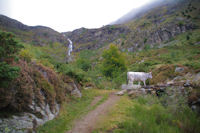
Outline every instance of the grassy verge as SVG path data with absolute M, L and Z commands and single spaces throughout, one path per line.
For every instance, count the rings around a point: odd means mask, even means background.
M 70 129 L 72 126 L 74 120 L 79 118 L 91 110 L 92 110 L 108 98 L 109 93 L 113 91 L 109 90 L 100 90 L 92 89 L 90 90 L 84 90 L 82 91 L 83 97 L 81 98 L 72 98 L 70 102 L 67 102 L 63 104 L 61 111 L 58 117 L 53 120 L 46 123 L 42 126 L 40 126 L 37 130 L 38 133 L 63 133 Z M 90 104 L 94 98 L 97 96 L 102 96 L 102 99 L 95 104 L 94 106 L 90 107 Z
M 101 118 L 100 119 L 99 123 L 96 125 L 99 125 L 95 131 L 93 131 L 93 133 L 97 133 L 110 132 L 115 129 L 118 128 L 118 124 L 123 123 L 121 122 L 126 122 L 124 121 L 129 119 L 129 118 L 127 114 L 127 110 L 128 108 L 133 106 L 133 102 L 127 97 L 129 96 L 124 96 L 122 97 L 121 97 L 119 102 L 114 106 L 111 108 L 109 113 L 105 116 Z
M 174 105 L 163 106 L 160 102 L 164 100 L 163 99 L 159 99 L 156 97 L 148 96 L 144 96 L 146 97 L 140 97 L 136 99 L 132 100 L 125 97 L 121 98 L 120 102 L 112 109 L 107 117 L 103 118 L 101 122 L 99 123 L 99 127 L 92 133 L 111 133 L 109 132 L 116 133 L 173 133 L 198 133 L 200 129 L 199 124 L 200 124 L 200 120 L 199 116 L 188 107 L 186 106 L 181 105 L 181 107 L 177 102 L 176 105 L 178 108 L 174 112 Z

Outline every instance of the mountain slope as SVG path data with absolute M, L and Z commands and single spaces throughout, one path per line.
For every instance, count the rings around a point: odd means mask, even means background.
M 192 1 L 184 0 L 174 0 L 176 1 L 168 0 L 164 2 L 159 0 L 158 3 L 151 3 L 150 7 L 146 6 L 141 9 L 137 10 L 136 13 L 131 12 L 127 16 L 131 17 L 123 22 L 117 22 L 113 25 L 107 26 L 97 29 L 78 29 L 72 32 L 63 33 L 68 37 L 71 38 L 74 43 L 76 51 L 87 49 L 97 49 L 106 45 L 110 43 L 118 44 L 124 50 L 132 51 L 141 50 L 147 47 L 161 47 L 167 45 L 167 42 L 171 40 L 178 35 L 184 33 L 188 31 L 192 31 L 199 28 L 200 24 L 199 23 L 200 18 L 199 17 L 199 4 L 198 0 L 190 0 Z
M 158 0 L 154 0 L 154 1 L 147 4 L 139 8 L 133 9 L 129 12 L 121 17 L 117 20 L 111 23 L 112 25 L 121 24 L 122 24 L 132 21 L 132 20 L 142 16 L 147 12 L 150 10 L 152 10 L 152 9 L 160 6 L 164 4 L 166 1 Z
M 0 29 L 4 31 L 11 32 L 15 33 L 17 37 L 23 41 L 24 42 L 30 43 L 36 45 L 46 45 L 48 44 L 57 42 L 62 43 L 68 43 L 66 38 L 65 38 L 58 32 L 48 27 L 40 26 L 29 26 L 25 25 L 18 21 L 10 18 L 3 15 L 0 15 Z
M 82 28 L 69 32 L 59 33 L 50 28 L 41 26 L 34 26 L 36 27 L 27 26 L 17 21 L 2 15 L 0 15 L 0 29 L 5 31 L 14 32 L 22 41 L 30 43 L 37 45 L 44 45 L 53 43 L 58 42 L 64 44 L 68 44 L 67 38 L 69 38 L 73 41 L 74 45 L 74 51 L 77 52 L 82 50 L 91 49 L 98 49 L 103 47 L 111 43 L 118 44 L 123 51 L 127 50 L 131 52 L 132 51 L 142 50 L 146 47 L 162 47 L 169 44 L 166 43 L 171 40 L 178 35 L 184 33 L 188 31 L 192 31 L 199 28 L 200 24 L 200 16 L 199 18 L 200 10 L 200 5 L 198 0 L 167 0 L 163 2 L 162 0 L 155 0 L 154 2 L 139 9 L 135 9 L 121 18 L 112 25 L 105 26 L 101 28 L 95 29 L 90 29 Z
M 97 49 L 104 46 L 109 43 L 110 43 L 123 36 L 129 32 L 131 31 L 125 26 L 109 26 L 109 25 L 98 29 L 89 29 L 83 28 L 75 30 L 71 32 L 67 32 L 63 33 L 66 37 L 70 38 L 74 43 L 75 51 L 78 51 L 88 49 Z

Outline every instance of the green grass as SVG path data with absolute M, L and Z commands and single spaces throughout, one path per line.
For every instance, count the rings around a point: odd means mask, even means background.
M 71 102 L 67 102 L 62 105 L 62 108 L 60 113 L 58 117 L 53 120 L 49 121 L 42 126 L 40 126 L 37 130 L 38 133 L 63 133 L 71 129 L 74 120 L 75 120 L 79 118 L 91 110 L 95 109 L 98 105 L 105 101 L 108 97 L 108 94 L 113 91 L 103 90 L 89 89 L 91 90 L 84 90 L 82 91 L 83 97 L 81 98 L 74 98 L 69 101 Z M 94 98 L 94 97 L 98 96 L 101 95 L 102 97 L 103 98 L 94 105 L 95 106 L 90 107 L 90 104 Z
M 24 44 L 25 50 L 28 51 L 29 55 L 32 60 L 35 60 L 40 63 L 48 67 L 52 68 L 56 68 L 58 64 L 65 63 L 66 63 L 66 56 L 67 48 L 62 44 L 58 43 L 54 43 L 46 46 L 37 46 L 26 44 Z
M 108 132 L 117 133 L 198 133 L 200 129 L 199 125 L 200 121 L 199 116 L 188 107 L 185 105 L 179 106 L 179 103 L 173 103 L 178 107 L 174 112 L 174 108 L 172 109 L 173 105 L 163 106 L 162 102 L 160 102 L 164 99 L 159 99 L 156 97 L 152 96 L 148 95 L 150 96 L 143 96 L 132 100 L 125 97 L 121 98 L 120 102 L 109 112 L 108 116 L 102 118 L 102 120 L 99 124 L 99 127 L 92 133 L 110 133 Z M 167 100 L 167 96 L 166 98 L 165 100 Z
M 127 115 L 127 109 L 132 106 L 133 106 L 133 102 L 127 97 L 129 96 L 124 96 L 120 98 L 119 102 L 114 105 L 110 110 L 107 115 L 100 118 L 100 120 L 97 125 L 98 125 L 96 129 L 96 130 L 93 131 L 93 133 L 101 133 L 109 131 L 112 131 L 112 129 L 118 128 L 118 124 L 125 121 L 125 120 L 129 119 Z

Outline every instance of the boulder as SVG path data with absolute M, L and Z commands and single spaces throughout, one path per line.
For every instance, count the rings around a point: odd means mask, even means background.
M 126 90 L 139 89 L 141 88 L 141 85 L 129 84 L 128 85 L 124 84 L 121 86 L 122 90 Z
M 40 106 L 42 107 L 37 106 L 37 104 L 33 103 L 33 104 L 29 106 L 32 106 L 33 108 L 32 113 L 21 113 L 17 115 L 13 115 L 12 117 L 6 118 L 0 118 L 0 133 L 7 132 L 7 131 L 15 133 L 21 132 L 23 133 L 27 133 L 33 130 L 38 126 L 43 124 L 48 121 L 53 119 L 58 115 L 60 108 L 60 106 L 56 103 L 54 110 L 51 111 L 49 104 L 44 104 Z
M 120 96 L 125 95 L 123 94 L 127 91 L 126 90 L 122 90 L 120 91 L 115 93 L 115 94 Z
M 191 76 L 190 78 L 191 82 L 190 82 L 193 87 L 198 88 L 200 87 L 200 72 L 196 74 Z
M 200 42 L 197 42 L 193 45 L 200 45 Z
M 179 73 L 184 71 L 184 68 L 182 67 L 176 67 L 175 70 L 175 72 L 179 72 Z
M 132 98 L 135 98 L 141 95 L 147 94 L 146 93 L 146 92 L 144 88 L 141 90 L 142 89 L 138 90 L 132 90 L 128 91 L 128 95 Z M 144 89 L 144 90 L 143 91 L 143 89 Z
M 77 87 L 75 83 L 73 83 L 73 88 L 74 88 L 71 93 L 72 96 L 73 94 L 73 96 L 81 98 L 82 97 L 82 93 L 80 91 Z

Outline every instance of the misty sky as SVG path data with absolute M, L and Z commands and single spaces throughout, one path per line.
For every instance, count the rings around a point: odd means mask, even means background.
M 0 13 L 17 20 L 27 25 L 33 26 L 37 25 L 41 25 L 50 27 L 60 32 L 69 31 L 79 28 L 83 27 L 88 28 L 96 28 L 101 27 L 110 23 L 116 20 L 133 9 L 141 6 L 151 1 L 152 0 L 0 0 Z

